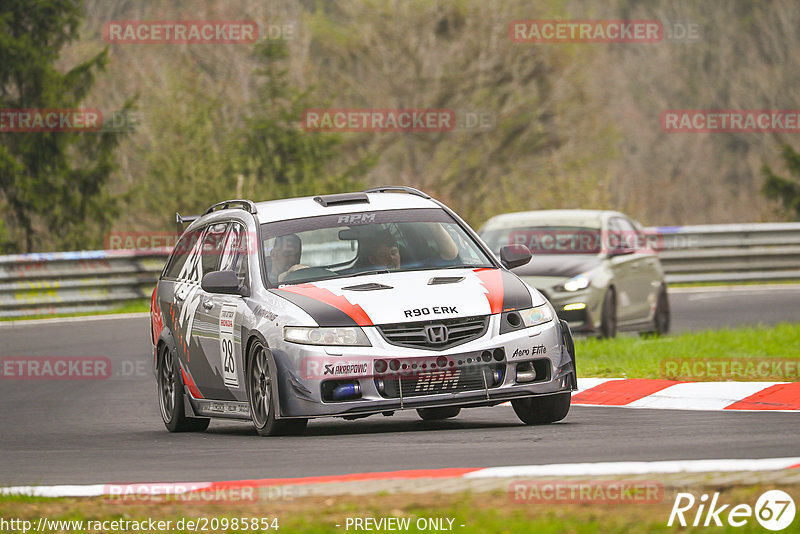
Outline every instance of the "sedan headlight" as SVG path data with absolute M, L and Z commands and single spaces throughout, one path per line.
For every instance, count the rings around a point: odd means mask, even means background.
M 545 323 L 553 320 L 554 314 L 550 305 L 546 303 L 542 305 L 518 311 L 526 328 Z
M 585 274 L 580 274 L 565 282 L 561 287 L 564 291 L 571 292 L 581 290 L 586 288 L 590 285 L 591 281 L 591 277 Z
M 306 327 L 284 326 L 284 340 L 300 344 L 319 345 L 346 346 L 371 346 L 371 345 L 366 335 L 360 327 L 337 327 L 333 328 L 321 327 Z

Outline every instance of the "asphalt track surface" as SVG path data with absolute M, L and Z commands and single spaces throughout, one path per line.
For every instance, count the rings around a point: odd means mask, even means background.
M 672 331 L 678 332 L 762 324 L 772 325 L 783 322 L 800 322 L 800 284 L 779 284 L 768 286 L 742 286 L 727 288 L 680 288 L 670 291 L 669 298 L 672 315 Z
M 0 356 L 104 356 L 112 359 L 114 375 L 106 381 L 29 381 L 0 380 L 0 485 L 168 481 L 196 481 L 307 476 L 447 467 L 479 467 L 575 462 L 675 460 L 679 459 L 788 457 L 797 455 L 800 438 L 799 414 L 706 412 L 591 407 L 574 407 L 563 423 L 529 428 L 519 422 L 510 406 L 464 410 L 457 419 L 434 423 L 422 423 L 413 411 L 389 417 L 376 416 L 356 421 L 329 419 L 311 421 L 305 437 L 259 438 L 248 423 L 213 421 L 208 431 L 201 434 L 170 434 L 164 429 L 157 407 L 155 381 L 150 370 L 149 321 L 145 318 L 110 318 L 30 325 L 0 325 Z M 676 329 L 800 320 L 800 287 L 725 292 L 714 290 L 673 295 L 672 306 Z

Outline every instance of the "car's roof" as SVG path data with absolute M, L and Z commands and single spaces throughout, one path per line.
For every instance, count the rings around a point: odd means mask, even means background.
M 503 228 L 527 226 L 575 226 L 591 228 L 601 228 L 603 220 L 613 216 L 627 217 L 618 211 L 604 210 L 568 209 L 560 210 L 542 210 L 518 212 L 502 214 L 491 218 L 482 226 L 481 231 Z
M 326 207 L 314 200 L 314 196 L 260 202 L 256 204 L 259 223 L 270 222 L 325 215 L 329 215 L 401 209 L 426 208 L 441 208 L 438 204 L 431 199 L 411 194 L 386 192 L 388 193 L 366 193 L 369 203 L 354 203 L 334 204 Z
M 266 201 L 254 203 L 259 223 L 266 223 L 325 215 L 331 215 L 351 213 L 367 213 L 375 211 L 422 208 L 442 208 L 437 202 L 426 196 L 397 192 L 386 192 L 382 193 L 354 193 L 345 195 L 366 195 L 369 202 L 334 203 L 324 206 L 315 200 L 316 196 L 303 197 Z M 249 201 L 237 201 L 236 205 L 226 209 L 216 210 L 197 218 L 186 230 L 210 223 L 227 220 L 231 217 L 241 218 L 247 216 L 247 212 L 241 204 Z

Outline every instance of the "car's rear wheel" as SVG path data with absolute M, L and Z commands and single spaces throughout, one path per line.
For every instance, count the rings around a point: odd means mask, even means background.
M 272 360 L 268 350 L 260 341 L 256 340 L 252 343 L 248 360 L 248 377 L 246 386 L 252 422 L 259 435 L 268 436 L 303 434 L 307 425 L 307 419 L 276 419 L 276 403 L 273 395 L 271 366 Z
M 612 338 L 616 336 L 617 326 L 617 308 L 615 291 L 613 287 L 609 287 L 603 300 L 600 333 L 601 338 Z
M 529 425 L 552 423 L 564 419 L 569 412 L 571 399 L 571 392 L 567 391 L 551 395 L 531 397 L 516 399 L 511 401 L 513 409 L 522 422 Z
M 180 370 L 180 366 L 173 352 L 169 350 L 167 346 L 163 346 L 160 351 L 157 370 L 158 380 L 159 406 L 165 426 L 171 432 L 198 432 L 206 430 L 210 422 L 209 418 L 197 418 L 187 417 L 184 409 L 183 396 L 184 386 Z
M 429 421 L 441 420 L 455 417 L 461 412 L 461 408 L 457 406 L 445 406 L 447 407 L 425 408 L 416 409 L 418 414 L 422 420 Z

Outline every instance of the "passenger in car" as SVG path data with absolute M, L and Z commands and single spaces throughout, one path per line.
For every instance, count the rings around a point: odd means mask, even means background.
M 302 240 L 295 234 L 289 234 L 277 237 L 273 246 L 269 254 L 270 263 L 268 273 L 270 281 L 274 283 L 280 281 L 292 270 L 296 270 L 298 264 L 299 264 L 302 251 Z

